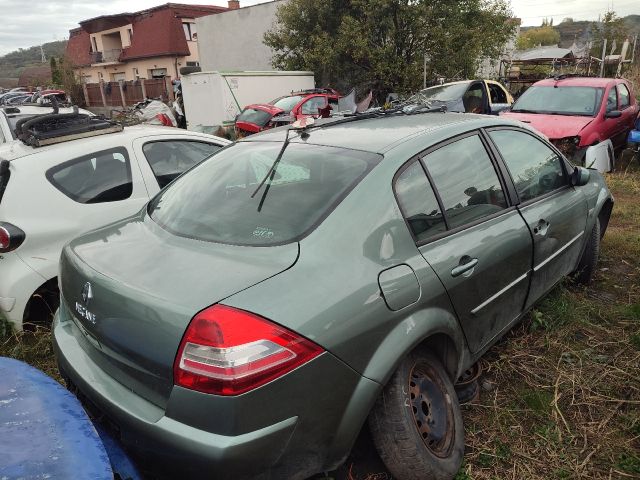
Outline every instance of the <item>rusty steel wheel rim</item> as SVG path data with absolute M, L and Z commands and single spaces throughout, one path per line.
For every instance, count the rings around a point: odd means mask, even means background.
M 455 430 L 452 401 L 440 376 L 429 365 L 417 364 L 411 370 L 409 378 L 409 394 L 412 415 L 418 432 L 428 450 L 440 458 L 448 457 L 454 444 Z

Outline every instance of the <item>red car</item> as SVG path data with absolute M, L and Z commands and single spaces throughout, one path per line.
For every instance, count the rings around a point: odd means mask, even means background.
M 564 77 L 560 76 L 543 80 L 535 83 L 514 103 L 511 111 L 502 114 L 527 123 L 547 136 L 553 144 L 575 163 L 582 164 L 588 147 L 610 138 L 615 149 L 619 150 L 625 147 L 627 135 L 632 128 L 639 109 L 631 85 L 627 80 L 619 79 L 580 77 Z
M 256 104 L 248 105 L 236 119 L 236 128 L 245 133 L 254 133 L 274 127 L 290 123 L 300 118 L 312 116 L 317 117 L 321 116 L 319 110 L 324 109 L 329 105 L 335 110 L 338 104 L 338 99 L 342 96 L 334 89 L 312 89 L 298 92 L 293 92 L 289 95 L 278 98 L 266 104 Z

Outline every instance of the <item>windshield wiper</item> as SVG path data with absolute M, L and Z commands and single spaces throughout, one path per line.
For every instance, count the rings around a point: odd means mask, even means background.
M 260 212 L 274 177 L 276 173 L 277 167 L 289 143 L 289 138 L 290 128 L 287 128 L 285 140 L 279 153 L 274 162 L 256 189 L 251 196 L 252 199 L 267 181 L 268 179 L 268 182 L 262 195 L 257 211 Z
M 536 114 L 541 113 L 538 111 L 526 109 L 512 109 L 511 112 L 520 113 L 527 113 Z

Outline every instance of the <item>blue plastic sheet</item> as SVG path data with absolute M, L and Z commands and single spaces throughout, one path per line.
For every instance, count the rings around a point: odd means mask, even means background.
M 100 438 L 76 397 L 51 378 L 40 371 L 22 362 L 13 359 L 0 357 L 0 479 L 72 479 L 113 480 L 113 474 L 107 453 Z

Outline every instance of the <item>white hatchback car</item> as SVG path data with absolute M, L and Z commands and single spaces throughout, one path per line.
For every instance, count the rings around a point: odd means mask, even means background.
M 231 142 L 218 137 L 168 127 L 134 126 L 115 133 L 87 132 L 88 137 L 40 147 L 30 146 L 17 139 L 0 145 L 0 316 L 6 317 L 18 330 L 23 328 L 23 323 L 47 324 L 58 305 L 57 273 L 59 256 L 64 244 L 80 234 L 133 214 L 175 177 Z M 47 131 L 46 138 L 50 141 L 55 132 Z

